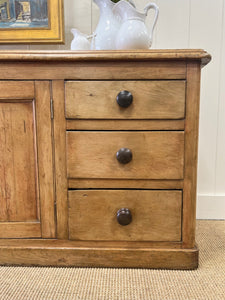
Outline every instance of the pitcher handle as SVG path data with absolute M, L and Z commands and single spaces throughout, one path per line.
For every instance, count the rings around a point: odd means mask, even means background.
M 154 9 L 155 10 L 155 14 L 153 23 L 152 27 L 150 31 L 150 40 L 152 40 L 153 32 L 158 18 L 159 12 L 159 7 L 154 3 L 149 3 L 149 5 L 148 3 L 144 9 L 144 12 L 146 16 L 148 15 L 148 11 L 151 9 Z

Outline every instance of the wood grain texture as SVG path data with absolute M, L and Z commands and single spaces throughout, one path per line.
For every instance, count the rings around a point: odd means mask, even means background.
M 0 99 L 4 100 L 9 99 L 19 99 L 23 100 L 26 99 L 26 100 L 35 98 L 34 97 L 34 82 L 28 81 L 25 82 L 25 81 L 16 82 L 12 81 L 0 81 L 0 91 L 1 91 L 0 95 Z
M 184 136 L 184 132 L 90 132 L 72 131 L 67 133 L 67 169 L 68 178 L 103 178 L 126 179 L 183 179 Z M 116 152 L 121 148 L 130 148 L 133 154 L 133 158 L 131 162 L 125 165 L 118 162 L 116 156 Z
M 177 79 L 186 79 L 186 62 L 180 61 L 176 62 L 175 64 L 169 61 L 167 62 L 155 61 L 149 62 L 133 61 L 129 62 L 125 61 L 123 63 L 123 69 L 121 73 L 121 62 L 115 61 L 116 62 L 106 61 L 91 61 L 88 63 L 83 63 L 80 61 L 71 62 L 53 61 L 41 62 L 30 61 L 26 62 L 10 62 L 0 63 L 1 74 L 0 75 L 0 79 L 37 80 L 78 80 L 82 79 L 89 80 L 136 80 L 137 78 L 145 80 L 150 79 L 162 79 L 166 80 Z
M 195 269 L 198 267 L 198 250 L 196 247 L 192 249 L 167 249 L 165 248 L 157 249 L 152 248 L 146 249 L 139 247 L 135 249 L 127 248 L 100 248 L 96 247 L 92 248 L 88 247 L 77 247 L 71 248 L 57 245 L 54 241 L 51 246 L 49 246 L 43 243 L 40 247 L 24 246 L 10 246 L 8 245 L 0 247 L 0 265 L 18 265 L 41 266 L 60 266 L 93 267 L 106 267 L 125 268 L 130 267 L 143 268 L 184 269 L 182 270 Z
M 68 81 L 65 86 L 66 100 L 66 117 L 69 119 L 183 119 L 185 114 L 185 81 Z M 121 108 L 116 101 L 118 94 L 122 91 L 129 91 L 133 97 L 133 102 L 128 108 Z
M 35 150 L 35 146 L 36 133 L 34 127 L 35 119 L 32 101 L 26 102 L 20 102 L 2 103 L 0 100 L 0 221 L 34 221 L 38 219 L 37 207 L 39 206 L 37 192 L 37 186 L 38 184 L 36 176 L 37 164 L 37 160 Z M 17 91 L 21 88 L 19 83 L 19 88 L 14 89 Z M 14 85 L 16 88 L 16 83 Z
M 69 238 L 72 240 L 96 240 L 149 241 L 181 241 L 181 221 L 182 191 L 137 191 L 119 190 L 115 191 L 111 190 L 78 190 L 68 192 L 69 200 Z M 132 217 L 132 222 L 126 226 L 121 226 L 116 219 L 117 211 L 122 208 L 127 208 L 131 211 Z
M 39 185 L 40 192 L 41 220 L 42 238 L 54 238 L 56 234 L 55 230 L 54 195 L 53 165 L 52 133 L 51 121 L 50 102 L 50 86 L 49 82 L 43 81 L 37 82 L 36 80 L 35 85 L 36 111 L 37 125 L 37 134 L 38 156 Z
M 187 69 L 187 87 L 186 110 L 185 133 L 185 169 L 184 178 L 183 201 L 183 246 L 189 248 L 193 247 L 195 243 L 196 210 L 197 167 L 198 149 L 198 138 L 199 116 L 200 80 L 200 67 L 199 63 L 189 63 Z
M 203 65 L 207 64 L 211 60 L 211 56 L 205 51 L 201 49 L 165 49 L 163 50 L 132 50 L 94 51 L 39 51 L 20 51 L 16 50 L 12 51 L 0 51 L 0 60 L 5 60 L 33 61 L 42 61 L 44 60 L 53 61 L 110 61 L 152 61 L 183 61 L 194 60 L 199 61 Z
M 8 89 L 0 102 L 0 107 L 18 105 L 29 107 L 28 119 L 33 121 L 33 132 L 28 135 L 31 137 L 37 135 L 37 141 L 33 141 L 33 157 L 38 157 L 38 167 L 34 174 L 38 180 L 35 202 L 36 210 L 36 219 L 14 222 L 4 218 L 0 226 L 0 264 L 76 266 L 167 268 L 194 269 L 198 264 L 198 251 L 195 247 L 195 214 L 197 147 L 200 68 L 210 60 L 210 56 L 202 50 L 157 51 L 136 51 L 62 52 L 0 52 L 0 78 L 8 82 L 35 80 L 35 98 L 31 87 L 21 88 L 21 94 Z M 113 119 L 118 112 L 102 103 L 100 117 L 106 112 L 105 119 L 96 120 L 96 113 L 93 108 L 91 113 L 85 105 L 82 118 L 88 117 L 90 119 L 66 120 L 64 102 L 64 81 L 78 81 L 90 85 L 89 81 L 106 83 L 110 94 L 114 87 L 132 89 L 134 83 L 137 90 L 144 91 L 144 109 L 125 116 L 122 120 Z M 183 119 L 164 119 L 164 109 L 152 111 L 151 120 L 144 120 L 146 110 L 150 110 L 146 96 L 151 89 L 141 85 L 151 80 L 158 85 L 167 82 L 166 90 L 157 88 L 153 94 L 160 93 L 156 106 L 163 100 L 162 107 L 171 113 L 170 118 L 179 116 Z M 186 105 L 181 114 L 180 102 L 184 103 L 184 93 L 173 110 L 163 102 L 165 90 L 172 91 L 168 96 L 176 99 L 181 94 L 168 86 L 183 84 L 182 93 L 186 82 Z M 130 208 L 133 219 L 130 225 L 123 227 L 117 223 L 115 215 L 119 208 Z M 133 160 L 125 166 L 116 160 L 116 152 L 122 147 L 130 148 L 133 154 Z M 54 114 L 51 121 L 50 102 L 53 96 Z M 104 99 L 105 94 L 98 85 L 97 94 Z M 67 202 L 67 190 L 70 196 L 69 208 Z M 21 96 L 24 91 L 29 99 L 25 99 Z M 35 221 L 39 220 L 39 197 L 40 199 L 40 223 Z M 6 214 L 6 209 L 3 205 L 1 213 Z M 85 96 L 85 91 L 79 88 L 81 95 Z M 82 241 L 69 240 L 68 237 L 81 240 Z M 77 189 L 69 192 L 68 188 Z
M 39 238 L 41 237 L 41 227 L 39 222 L 1 222 L 0 225 L 0 238 L 4 239 L 13 238 Z
M 183 180 L 137 180 L 105 179 L 69 179 L 68 182 L 68 188 L 73 189 L 104 188 L 113 188 L 115 189 L 120 188 L 141 189 L 175 189 L 173 190 L 179 189 L 183 189 Z
M 40 239 L 21 239 L 20 240 L 16 239 L 0 239 L 0 247 L 6 247 L 8 246 L 16 248 L 28 248 L 32 249 L 42 247 L 48 247 L 55 248 L 53 247 L 66 248 L 71 248 L 69 249 L 78 248 L 92 248 L 90 249 L 99 248 L 106 248 L 110 249 L 115 248 L 147 249 L 151 248 L 158 249 L 156 248 L 171 249 L 182 249 L 182 242 L 155 242 L 147 241 L 149 242 L 121 241 L 77 241 L 57 239 Z
M 52 93 L 54 105 L 54 140 L 55 162 L 55 173 L 56 195 L 57 221 L 57 239 L 68 239 L 68 229 L 67 225 L 68 221 L 67 210 L 68 210 L 67 197 L 67 186 L 66 155 L 66 125 L 65 114 L 64 91 L 64 81 L 52 81 Z
M 184 120 L 67 120 L 66 125 L 67 130 L 184 130 Z

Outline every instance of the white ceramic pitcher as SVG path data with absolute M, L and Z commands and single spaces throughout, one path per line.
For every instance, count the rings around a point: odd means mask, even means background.
M 74 37 L 71 43 L 71 50 L 90 50 L 91 48 L 91 42 L 88 40 L 90 39 L 94 36 L 92 35 L 89 36 L 85 34 L 80 32 L 78 29 L 74 28 L 72 28 L 71 31 Z
M 114 14 L 121 18 L 121 25 L 116 36 L 115 45 L 117 50 L 136 49 L 149 49 L 152 44 L 152 38 L 154 29 L 158 18 L 159 10 L 158 6 L 153 3 L 149 3 L 144 9 L 144 13 L 139 12 L 131 5 L 127 1 L 121 0 L 114 6 L 113 10 Z M 155 10 L 155 14 L 150 32 L 148 32 L 145 22 L 147 16 L 150 9 Z
M 115 4 L 110 0 L 93 0 L 98 6 L 100 10 L 100 16 L 98 24 L 95 30 L 96 37 L 94 42 L 92 42 L 91 49 L 94 50 L 108 50 L 115 49 L 115 39 L 120 26 L 120 23 L 118 19 L 113 13 L 112 11 Z
M 94 3 L 99 7 L 100 11 L 100 16 L 99 21 L 94 33 L 96 37 L 92 42 L 91 49 L 94 50 L 112 50 L 116 49 L 115 46 L 115 41 L 118 31 L 120 28 L 121 22 L 120 24 L 120 19 L 118 15 L 113 13 L 113 9 L 116 4 L 114 3 L 110 0 L 93 0 Z M 133 5 L 134 7 L 134 3 L 133 0 L 127 0 L 131 3 L 131 7 Z

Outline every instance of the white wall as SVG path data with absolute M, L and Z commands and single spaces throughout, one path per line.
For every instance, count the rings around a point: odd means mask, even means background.
M 200 218 L 225 218 L 225 0 L 153 0 L 160 7 L 160 15 L 154 36 L 153 48 L 202 48 L 208 51 L 212 55 L 213 59 L 211 63 L 202 70 L 202 76 L 200 123 L 199 158 L 198 185 L 198 195 L 197 216 Z M 66 44 L 55 46 L 42 46 L 38 45 L 32 46 L 27 45 L 19 46 L 0 46 L 1 49 L 69 49 L 72 36 L 70 32 L 70 28 L 75 27 L 86 33 L 92 33 L 97 23 L 99 14 L 98 9 L 94 3 L 90 0 L 64 0 L 65 16 Z M 135 0 L 137 7 L 141 10 L 150 1 L 146 0 Z

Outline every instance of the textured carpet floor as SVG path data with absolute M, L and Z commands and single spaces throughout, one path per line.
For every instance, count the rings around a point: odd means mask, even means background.
M 157 300 L 208 300 L 225 300 L 225 221 L 197 221 L 197 240 L 200 250 L 200 265 L 198 270 L 192 271 L 143 270 L 137 269 L 96 269 L 74 268 L 41 268 L 9 267 L 0 267 L 0 299 L 8 300 L 9 299 L 22 299 L 65 300 L 69 299 L 94 300 L 115 300 L 146 300 L 150 299 Z

